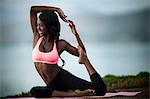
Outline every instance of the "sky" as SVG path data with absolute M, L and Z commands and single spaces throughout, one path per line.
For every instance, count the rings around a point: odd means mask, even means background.
M 73 20 L 81 37 L 84 42 L 87 49 L 88 55 L 92 63 L 95 67 L 98 72 L 102 77 L 108 74 L 121 75 L 136 74 L 142 71 L 149 71 L 149 62 L 148 55 L 150 46 L 149 43 L 149 27 L 148 22 L 149 18 L 148 13 L 149 6 L 150 4 L 148 0 L 56 0 L 30 0 L 26 1 L 22 0 L 3 0 L 0 4 L 0 10 L 2 14 L 0 14 L 0 50 L 1 51 L 0 56 L 0 80 L 0 96 L 13 95 L 23 91 L 29 91 L 31 87 L 38 85 L 45 85 L 44 83 L 37 73 L 31 60 L 32 44 L 32 31 L 30 25 L 29 15 L 30 7 L 34 5 L 39 5 L 56 6 L 62 8 L 65 13 L 69 19 Z M 89 78 L 86 69 L 82 66 L 78 65 L 77 60 L 78 58 L 72 56 L 65 52 L 64 52 L 62 56 L 66 61 L 66 66 L 63 68 L 76 75 L 89 81 Z M 77 46 L 75 39 L 71 33 L 67 25 L 60 18 L 61 26 L 61 38 L 65 39 L 75 46 Z
M 80 1 L 81 0 L 66 0 L 62 1 L 48 0 L 32 0 L 28 1 L 18 0 L 14 1 L 6 0 L 1 3 L 2 11 L 2 29 L 5 33 L 2 34 L 3 37 L 2 42 L 28 42 L 32 42 L 30 33 L 31 31 L 29 19 L 29 14 L 30 6 L 35 5 L 44 5 L 57 6 L 63 9 L 68 18 L 73 20 L 79 30 L 79 31 L 88 33 L 90 35 L 93 29 L 101 32 L 100 37 L 104 38 L 103 35 L 106 35 L 106 37 L 108 37 L 107 35 L 109 35 L 111 30 L 107 29 L 109 25 L 113 32 L 117 32 L 115 31 L 124 32 L 120 30 L 122 29 L 115 30 L 113 24 L 116 22 L 110 22 L 109 20 L 113 20 L 117 22 L 117 16 L 119 16 L 120 20 L 123 20 L 123 16 L 130 14 L 132 15 L 144 10 L 144 9 L 148 9 L 148 0 L 98 0 L 89 0 L 85 2 L 84 0 Z M 22 37 L 20 31 L 27 31 L 26 36 L 27 38 Z M 85 31 L 84 27 L 85 28 L 91 26 L 92 24 L 94 28 L 89 28 L 92 30 L 89 32 Z M 133 21 L 130 25 L 136 25 L 135 27 L 136 29 L 138 27 L 137 24 L 134 24 L 135 22 L 136 21 L 140 23 L 137 18 L 137 20 Z M 62 32 L 69 32 L 67 28 L 65 27 L 66 28 L 62 28 Z M 122 25 L 126 24 L 126 26 L 122 26 L 122 27 L 126 27 L 129 23 L 124 22 Z M 97 28 L 98 27 L 94 25 L 98 25 L 101 26 L 99 30 Z M 96 35 L 99 33 L 94 33 L 97 34 L 93 36 L 99 37 Z M 107 19 L 110 23 L 106 23 Z M 62 25 L 65 23 L 61 21 Z M 117 23 L 120 25 L 122 23 Z M 134 28 L 134 32 L 136 32 L 136 31 Z M 68 36 L 64 34 L 65 37 Z M 9 39 L 8 38 L 7 40 L 8 36 L 10 36 Z M 124 28 L 127 30 L 129 29 Z M 115 18 L 113 19 L 110 18 Z M 90 22 L 87 21 L 89 20 Z M 130 28 L 129 31 L 131 30 Z M 136 30 L 139 31 L 141 30 Z M 70 40 L 72 39 L 71 37 Z M 118 21 L 119 22 L 119 18 Z

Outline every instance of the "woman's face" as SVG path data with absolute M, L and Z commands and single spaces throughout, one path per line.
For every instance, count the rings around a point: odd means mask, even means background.
M 41 37 L 42 36 L 45 34 L 46 28 L 44 24 L 43 25 L 43 21 L 42 23 L 41 21 L 38 17 L 37 22 L 37 30 Z

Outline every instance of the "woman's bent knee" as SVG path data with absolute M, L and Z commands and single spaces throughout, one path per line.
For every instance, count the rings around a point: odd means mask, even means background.
M 101 96 L 105 95 L 107 91 L 107 89 L 105 85 L 104 86 L 95 90 L 96 91 L 96 95 Z
M 54 91 L 50 88 L 46 87 L 33 87 L 30 92 L 31 94 L 31 96 L 38 98 L 43 98 L 50 97 L 52 95 L 52 91 Z

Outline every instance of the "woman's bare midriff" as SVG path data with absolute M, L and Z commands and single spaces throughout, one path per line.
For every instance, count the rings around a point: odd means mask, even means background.
M 38 63 L 34 63 L 37 70 L 40 75 L 47 85 L 48 84 L 56 77 L 56 76 L 59 71 L 60 71 L 61 67 L 60 67 L 56 64 L 52 64 Z

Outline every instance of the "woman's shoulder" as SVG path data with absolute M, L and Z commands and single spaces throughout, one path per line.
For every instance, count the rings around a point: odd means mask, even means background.
M 60 39 L 59 42 L 59 46 L 64 48 L 68 46 L 69 43 L 67 43 L 69 42 L 63 39 Z
M 65 45 L 68 43 L 65 39 L 59 39 L 59 44 L 62 45 L 62 44 Z

